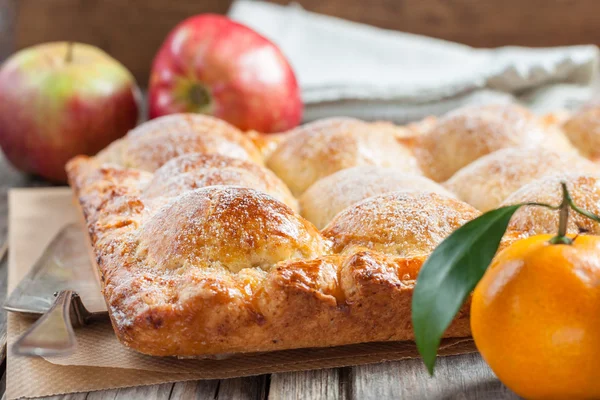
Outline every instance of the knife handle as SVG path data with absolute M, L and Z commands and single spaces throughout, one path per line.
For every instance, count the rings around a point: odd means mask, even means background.
M 76 340 L 73 327 L 73 322 L 80 324 L 86 321 L 87 316 L 81 314 L 81 309 L 76 305 L 81 304 L 78 294 L 70 290 L 61 290 L 57 295 L 50 309 L 31 326 L 13 345 L 13 352 L 18 355 L 37 356 L 62 356 L 70 354 L 76 349 Z

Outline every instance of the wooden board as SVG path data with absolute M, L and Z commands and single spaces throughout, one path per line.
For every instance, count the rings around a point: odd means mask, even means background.
M 550 46 L 592 43 L 600 43 L 600 24 L 596 21 L 600 11 L 600 2 L 596 0 L 558 0 L 549 2 L 545 0 L 368 0 L 297 0 L 305 9 L 386 28 L 432 36 L 480 47 L 491 47 L 507 45 Z M 168 32 L 179 22 L 189 16 L 204 12 L 225 13 L 233 0 L 127 0 L 0 0 L 0 8 L 6 8 L 8 15 L 16 15 L 14 26 L 14 47 L 21 48 L 45 41 L 60 40 L 75 40 L 94 44 L 106 50 L 126 65 L 134 74 L 142 86 L 146 85 L 152 58 Z M 10 34 L 1 32 L 12 27 L 0 28 L 0 47 Z M 288 4 L 290 0 L 270 0 L 275 3 Z

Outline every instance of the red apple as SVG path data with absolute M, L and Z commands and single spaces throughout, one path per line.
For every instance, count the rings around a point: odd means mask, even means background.
M 98 48 L 78 43 L 55 42 L 35 46 L 19 51 L 8 59 L 0 69 L 0 146 L 11 163 L 20 170 L 37 174 L 53 181 L 62 182 L 67 178 L 63 166 L 71 158 L 79 154 L 94 154 L 135 126 L 138 119 L 138 101 L 139 91 L 132 76 L 125 67 Z
M 243 130 L 255 130 L 266 133 L 283 131 L 297 126 L 301 119 L 303 107 L 297 82 L 292 69 L 283 54 L 272 42 L 245 26 L 219 15 L 205 14 L 189 18 L 180 23 L 168 36 L 154 59 L 149 86 L 149 113 L 151 118 L 173 113 L 192 112 L 211 114 L 232 124 Z

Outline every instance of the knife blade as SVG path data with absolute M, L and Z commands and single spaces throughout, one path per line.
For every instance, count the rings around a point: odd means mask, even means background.
M 41 315 L 48 311 L 54 301 L 56 293 L 62 290 L 71 290 L 77 293 L 86 309 L 92 314 L 107 314 L 106 304 L 102 295 L 99 283 L 96 277 L 88 255 L 85 234 L 79 224 L 69 224 L 62 228 L 46 248 L 39 259 L 35 263 L 27 275 L 23 278 L 12 292 L 4 304 L 4 308 L 8 311 L 30 315 Z
M 7 311 L 40 317 L 13 345 L 14 353 L 22 355 L 67 355 L 74 351 L 76 344 L 73 327 L 95 320 L 108 318 L 108 313 L 93 266 L 88 257 L 85 234 L 77 223 L 66 226 L 56 235 L 30 270 L 13 291 L 3 306 Z

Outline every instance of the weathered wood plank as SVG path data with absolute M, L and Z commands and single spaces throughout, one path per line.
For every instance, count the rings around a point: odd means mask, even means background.
M 167 384 L 149 386 L 142 386 L 130 388 L 118 389 L 114 400 L 168 400 L 170 396 L 174 384 L 169 383 Z
M 475 353 L 449 357 L 442 357 L 438 359 L 434 377 L 430 377 L 424 365 L 420 359 L 415 359 L 386 363 L 353 367 L 351 373 L 351 389 L 352 399 L 377 400 L 390 398 L 415 399 L 467 399 L 471 400 L 480 399 L 518 399 L 519 397 L 502 385 L 479 355 Z
M 2 364 L 2 377 L 0 380 L 0 392 L 2 400 L 4 400 L 6 396 L 5 397 L 6 385 L 6 364 L 5 362 L 3 366 Z
M 195 381 L 175 383 L 172 391 L 170 397 L 171 400 L 187 399 L 192 400 L 215 399 L 219 388 L 219 380 L 206 380 L 204 381 Z
M 200 400 L 207 399 L 228 399 L 237 400 L 262 399 L 266 398 L 266 394 L 267 376 L 260 376 L 258 377 L 253 377 L 218 380 L 183 382 L 172 384 L 166 384 L 92 392 L 87 395 L 87 400 L 139 400 L 196 399 Z M 64 400 L 69 399 L 67 396 L 52 398 L 52 400 Z
M 229 379 L 220 380 L 217 392 L 214 398 L 221 400 L 244 400 L 265 399 L 268 391 L 269 378 L 266 374 L 261 376 Z
M 86 400 L 169 400 L 174 384 L 171 383 L 157 385 L 134 387 L 130 388 L 126 388 L 103 391 L 91 392 L 87 394 Z M 56 399 L 65 400 L 66 396 Z
M 77 393 L 73 394 L 65 395 L 48 397 L 41 399 L 44 400 L 86 400 L 87 396 L 87 393 Z
M 3 244 L 0 244 L 0 262 L 4 261 L 4 259 L 7 255 L 8 251 L 8 241 L 5 240 Z
M 347 376 L 344 372 L 349 369 L 342 368 L 338 369 L 332 369 L 309 371 L 285 373 L 273 374 L 271 378 L 269 394 L 269 400 L 285 400 L 290 399 L 305 400 L 317 400 L 321 399 L 326 400 L 342 400 L 346 399 L 347 381 Z
M 114 400 L 116 397 L 118 392 L 118 388 L 113 390 L 99 391 L 86 393 L 88 394 L 87 395 L 86 400 Z

